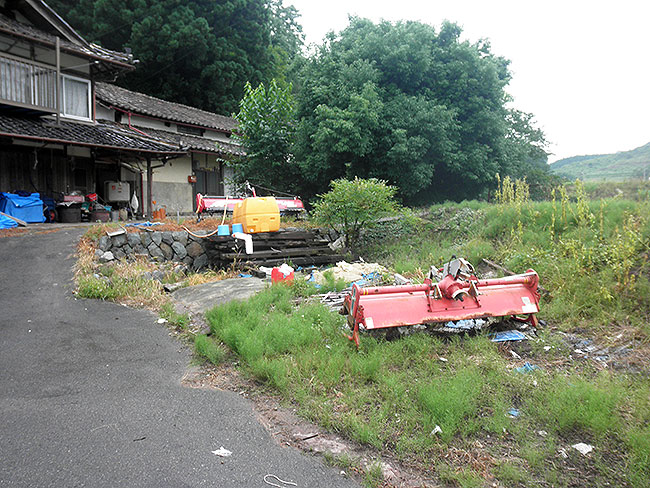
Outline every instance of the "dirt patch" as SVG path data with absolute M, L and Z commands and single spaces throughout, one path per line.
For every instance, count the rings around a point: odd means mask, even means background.
M 10 229 L 1 229 L 0 232 L 0 238 L 7 237 L 12 237 L 24 234 L 28 232 L 28 230 L 23 228 L 14 228 Z

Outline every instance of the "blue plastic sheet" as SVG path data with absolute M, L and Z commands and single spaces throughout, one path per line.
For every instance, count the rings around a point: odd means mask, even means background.
M 10 218 L 3 215 L 0 215 L 0 229 L 7 229 L 16 227 L 18 225 L 17 222 Z
M 136 223 L 132 223 L 126 224 L 126 227 L 151 227 L 153 226 L 164 225 L 160 222 L 155 222 L 145 221 L 147 222 Z
M 539 366 L 531 364 L 530 362 L 527 362 L 522 366 L 514 369 L 519 373 L 523 373 L 522 374 L 533 372 L 535 370 L 537 370 L 542 369 Z
M 25 196 L 4 192 L 0 194 L 0 211 L 24 221 L 28 223 L 41 223 L 46 221 L 43 210 L 43 202 L 40 198 L 40 193 L 35 193 Z
M 519 341 L 527 339 L 526 335 L 520 331 L 514 330 L 510 330 L 504 331 L 497 332 L 491 340 L 493 342 Z

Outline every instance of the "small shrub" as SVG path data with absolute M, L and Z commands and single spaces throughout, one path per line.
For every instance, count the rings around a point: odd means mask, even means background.
M 371 228 L 377 225 L 377 220 L 396 211 L 398 203 L 395 201 L 396 187 L 387 185 L 385 181 L 374 179 L 360 179 L 355 177 L 354 180 L 339 179 L 331 182 L 331 190 L 327 193 L 319 196 L 320 200 L 314 204 L 313 215 L 315 220 L 336 230 L 345 235 L 346 246 L 352 249 L 357 249 L 362 230 Z

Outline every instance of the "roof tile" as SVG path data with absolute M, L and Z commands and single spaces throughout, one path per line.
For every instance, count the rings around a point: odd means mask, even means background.
M 98 99 L 112 106 L 128 111 L 171 121 L 231 132 L 236 128 L 237 124 L 235 119 L 205 111 L 185 105 L 164 100 L 106 83 L 96 83 L 96 95 Z

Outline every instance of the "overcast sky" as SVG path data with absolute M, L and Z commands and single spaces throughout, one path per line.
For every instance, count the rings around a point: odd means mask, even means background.
M 300 19 L 308 43 L 320 43 L 328 30 L 340 31 L 348 25 L 348 14 L 379 20 L 417 20 L 439 27 L 444 19 L 454 21 L 463 27 L 463 38 L 472 41 L 487 37 L 491 42 L 492 52 L 510 60 L 513 78 L 507 90 L 514 98 L 514 108 L 533 113 L 551 144 L 550 162 L 569 156 L 630 150 L 650 142 L 650 2 L 643 0 L 547 0 L 543 1 L 509 0 L 449 0 L 443 1 L 387 0 L 285 0 L 285 4 L 293 4 L 302 15 Z

